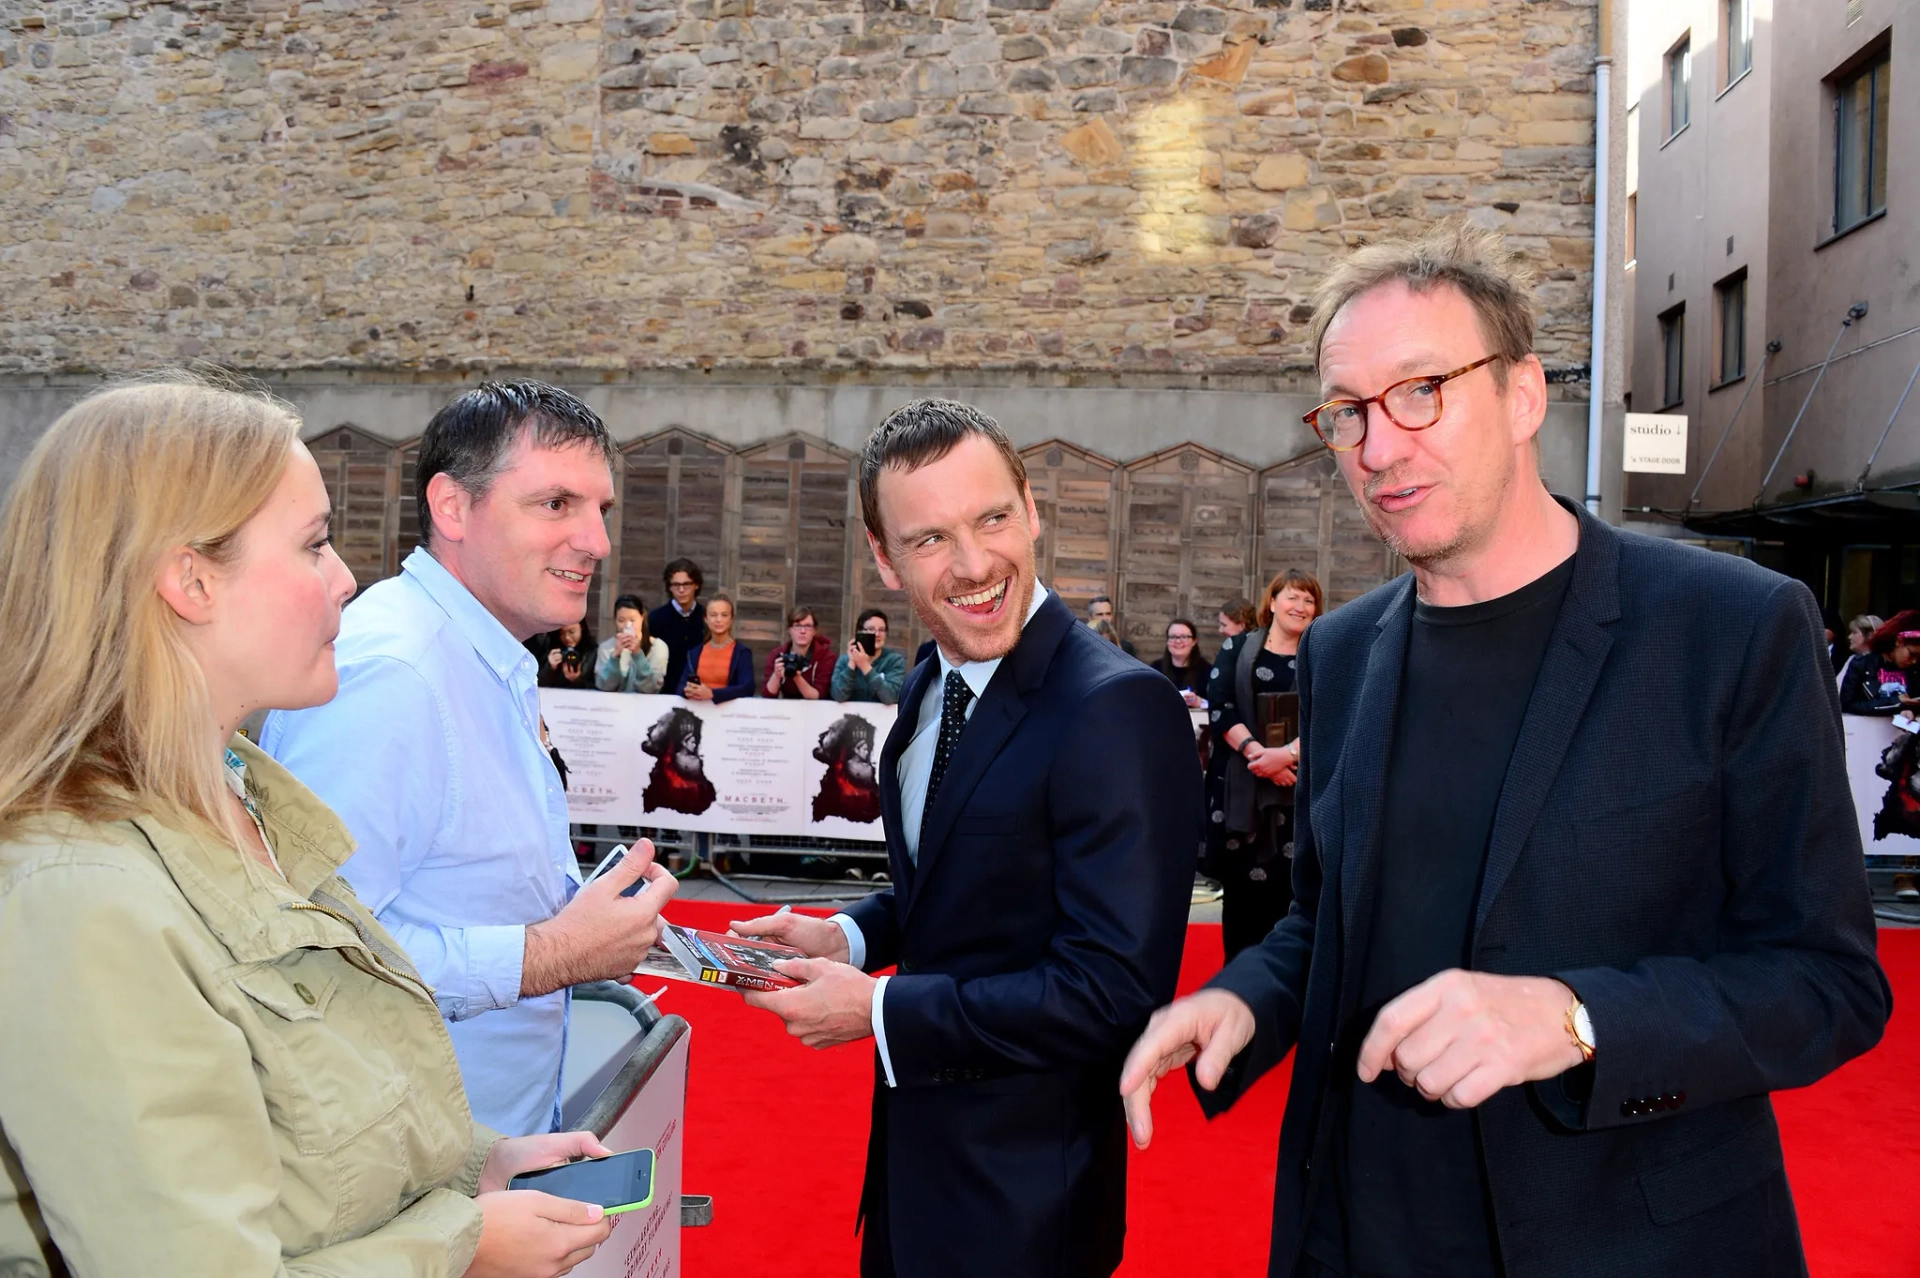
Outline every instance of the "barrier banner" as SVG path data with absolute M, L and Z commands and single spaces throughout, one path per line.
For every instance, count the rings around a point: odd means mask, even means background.
M 1864 852 L 1869 857 L 1920 857 L 1920 824 L 1900 796 L 1903 787 L 1911 791 L 1915 785 L 1915 759 L 1891 747 L 1914 740 L 1888 717 L 1843 714 L 1847 768 Z
M 541 689 L 541 706 L 551 739 L 568 766 L 568 802 L 572 822 L 655 826 L 718 833 L 880 840 L 878 760 L 896 708 L 875 703 L 742 698 L 719 705 L 666 696 Z

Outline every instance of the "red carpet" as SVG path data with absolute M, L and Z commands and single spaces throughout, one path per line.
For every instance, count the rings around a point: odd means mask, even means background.
M 674 984 L 660 1002 L 695 1027 L 687 1121 L 687 1190 L 716 1195 L 715 1224 L 684 1234 L 685 1271 L 694 1278 L 778 1274 L 785 1278 L 844 1278 L 858 1269 L 854 1227 L 865 1148 L 872 1062 L 870 1041 L 818 1053 L 802 1047 L 770 1016 L 750 1011 L 730 992 Z M 1815 1087 L 1776 1097 L 1789 1169 L 1814 1278 L 1889 1278 L 1920 1273 L 1911 1242 L 1911 1213 L 1920 1182 L 1920 1008 L 1920 931 L 1881 932 L 1881 954 L 1896 992 L 1896 1015 L 1881 1046 Z M 1157 1100 L 1155 1145 L 1131 1159 L 1127 1259 L 1120 1274 L 1138 1278 L 1179 1273 L 1189 1278 L 1251 1278 L 1265 1273 L 1277 1135 L 1289 1067 L 1282 1066 L 1225 1117 L 1208 1126 L 1183 1081 L 1162 1088 Z M 1219 928 L 1191 927 L 1180 986 L 1183 992 L 1203 982 L 1221 963 Z M 765 911 L 754 907 L 685 901 L 669 911 L 676 922 L 712 929 Z

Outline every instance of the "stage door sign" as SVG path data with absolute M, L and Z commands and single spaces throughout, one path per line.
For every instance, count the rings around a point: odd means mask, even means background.
M 1687 467 L 1687 436 L 1688 418 L 1684 415 L 1626 413 L 1624 429 L 1624 471 L 1635 473 L 1685 474 Z
M 718 705 L 673 697 L 542 689 L 541 706 L 553 742 L 568 766 L 568 806 L 573 822 L 637 825 L 720 833 L 882 840 L 877 772 L 881 750 L 897 711 L 881 704 L 743 698 Z
M 653 1206 L 618 1215 L 611 1235 L 590 1258 L 571 1270 L 575 1278 L 678 1278 L 681 1273 L 680 1200 L 682 1189 L 685 1102 L 691 1030 L 682 1034 L 601 1143 L 617 1153 L 646 1147 L 655 1150 L 655 1185 Z

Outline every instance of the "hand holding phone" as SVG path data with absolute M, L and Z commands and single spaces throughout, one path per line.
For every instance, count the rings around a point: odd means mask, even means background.
M 630 852 L 626 844 L 617 844 L 593 870 L 583 882 L 583 887 L 594 882 L 621 863 Z M 648 880 L 642 876 L 620 892 L 622 897 L 633 897 L 646 889 Z
M 610 1216 L 647 1207 L 653 1203 L 655 1158 L 653 1149 L 641 1149 L 604 1157 L 572 1162 L 515 1176 L 508 1183 L 509 1190 L 535 1190 L 560 1198 L 599 1205 Z

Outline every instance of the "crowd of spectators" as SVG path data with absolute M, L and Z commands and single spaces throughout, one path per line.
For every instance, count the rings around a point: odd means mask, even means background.
M 909 667 L 903 653 L 888 646 L 890 622 L 885 611 L 869 608 L 858 616 L 855 633 L 842 652 L 820 628 L 817 610 L 801 604 L 788 612 L 787 639 L 768 654 L 760 681 L 754 682 L 754 652 L 734 634 L 735 606 L 725 593 L 702 598 L 705 582 L 702 568 L 689 558 L 668 562 L 661 576 L 669 601 L 648 611 L 640 594 L 623 593 L 614 601 L 614 635 L 597 643 L 591 626 L 583 621 L 534 636 L 525 645 L 536 659 L 538 687 L 625 693 L 663 693 L 721 704 L 743 696 L 897 704 Z

